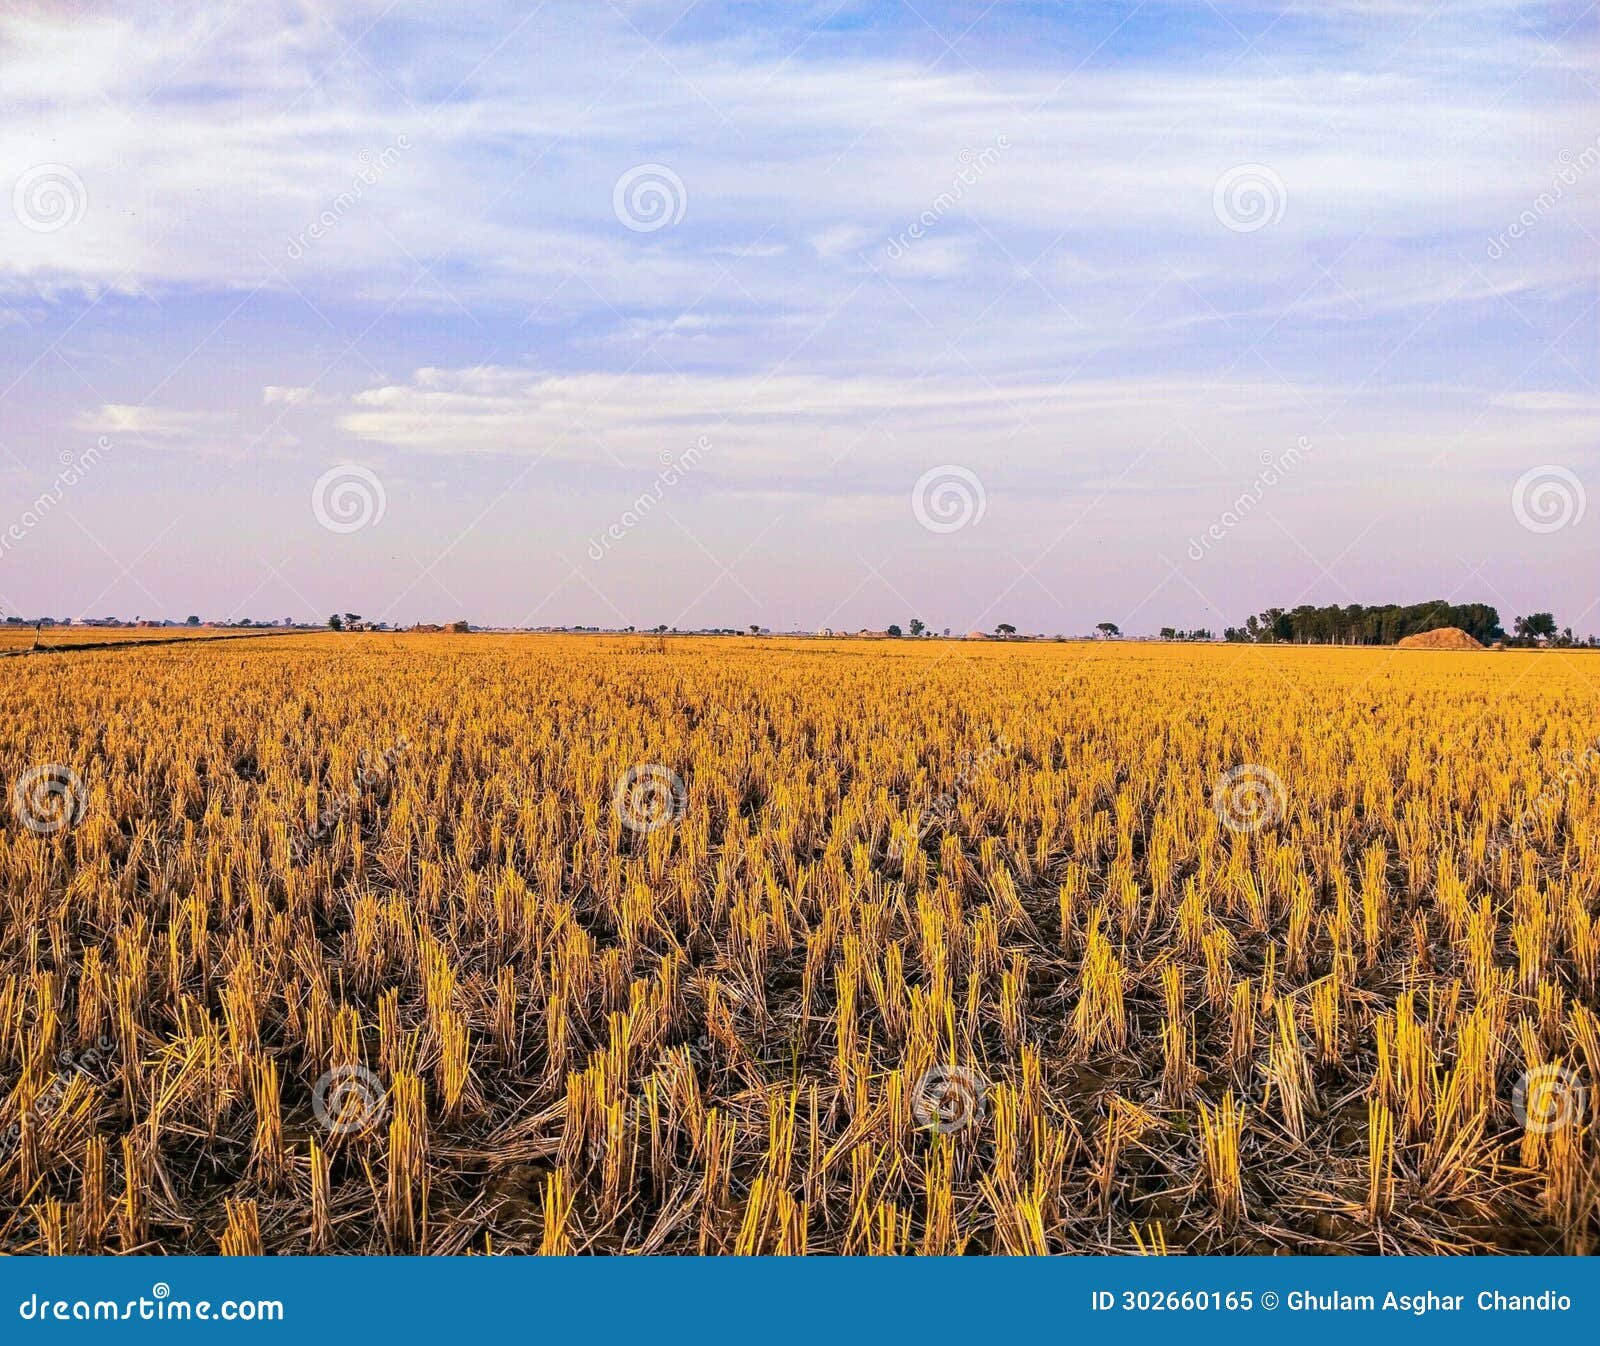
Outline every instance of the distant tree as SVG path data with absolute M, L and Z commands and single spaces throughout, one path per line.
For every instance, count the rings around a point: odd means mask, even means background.
M 1120 631 L 1118 627 L 1114 622 L 1104 621 L 1096 624 L 1096 630 L 1106 637 L 1113 637 L 1120 636 Z
M 1543 612 L 1515 618 L 1514 633 L 1516 637 L 1527 643 L 1548 640 L 1555 636 L 1557 629 L 1553 613 Z
M 659 635 L 667 633 L 668 627 L 664 624 L 658 624 L 654 629 L 655 633 Z
M 910 632 L 913 637 L 920 637 L 927 629 L 925 624 L 920 618 L 912 618 L 909 624 L 909 628 Z
M 345 627 L 352 627 L 361 621 L 361 615 L 350 612 L 345 612 L 344 617 Z
M 758 635 L 760 630 L 759 625 L 754 623 L 751 623 L 748 628 L 748 633 L 753 636 Z
M 338 614 L 332 614 L 328 620 L 328 627 L 332 630 L 341 632 L 344 628 L 344 622 Z
M 896 638 L 902 637 L 904 633 L 900 627 L 896 624 L 891 624 L 886 628 L 886 633 L 889 637 Z
M 1176 639 L 1178 634 L 1174 627 L 1165 626 L 1159 629 L 1160 638 L 1164 640 L 1169 640 Z
M 995 627 L 996 635 L 1002 638 L 1007 638 L 1015 634 L 1017 628 L 1013 625 L 1009 623 L 1000 623 Z
M 186 618 L 186 626 L 195 627 L 200 625 L 200 618 L 196 615 L 191 615 Z
M 1231 639 L 1263 643 L 1318 643 L 1364 645 L 1390 645 L 1407 636 L 1447 626 L 1457 627 L 1486 645 L 1504 636 L 1495 607 L 1482 604 L 1453 605 L 1443 600 L 1403 606 L 1392 604 L 1368 607 L 1358 604 L 1325 606 L 1299 605 L 1291 611 L 1272 607 L 1248 618 L 1243 628 L 1229 628 L 1237 633 Z

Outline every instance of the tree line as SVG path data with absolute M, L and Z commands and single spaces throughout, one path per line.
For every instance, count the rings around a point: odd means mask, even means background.
M 1496 607 L 1480 603 L 1458 604 L 1437 600 L 1413 605 L 1301 605 L 1289 610 L 1272 607 L 1248 618 L 1243 626 L 1225 628 L 1225 640 L 1249 643 L 1322 643 L 1364 645 L 1389 645 L 1409 636 L 1444 627 L 1457 627 L 1485 645 L 1501 640 L 1512 645 L 1576 645 L 1570 628 L 1558 629 L 1553 613 L 1545 612 L 1516 617 L 1510 637 L 1503 628 Z

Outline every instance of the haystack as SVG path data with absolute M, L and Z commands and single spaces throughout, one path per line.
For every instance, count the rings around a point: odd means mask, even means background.
M 1404 649 L 1467 651 L 1484 649 L 1483 644 L 1466 632 L 1457 627 L 1443 627 L 1409 636 L 1399 641 L 1397 648 Z

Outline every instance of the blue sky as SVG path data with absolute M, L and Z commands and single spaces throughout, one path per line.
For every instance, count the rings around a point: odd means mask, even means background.
M 338 608 L 400 621 L 874 627 L 919 614 L 934 627 L 1080 631 L 1105 618 L 1132 630 L 1235 623 L 1260 606 L 1454 597 L 1600 630 L 1597 593 L 1595 245 L 1600 239 L 1600 74 L 1592 6 L 1495 0 L 1109 3 L 341 4 L 11 6 L 0 31 L 0 608 L 32 614 L 311 618 Z

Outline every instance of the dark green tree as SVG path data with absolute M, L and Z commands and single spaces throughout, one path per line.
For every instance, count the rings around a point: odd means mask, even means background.
M 1531 643 L 1549 640 L 1555 637 L 1557 631 L 1556 622 L 1551 612 L 1541 612 L 1517 617 L 1514 623 L 1514 635 L 1525 643 Z

